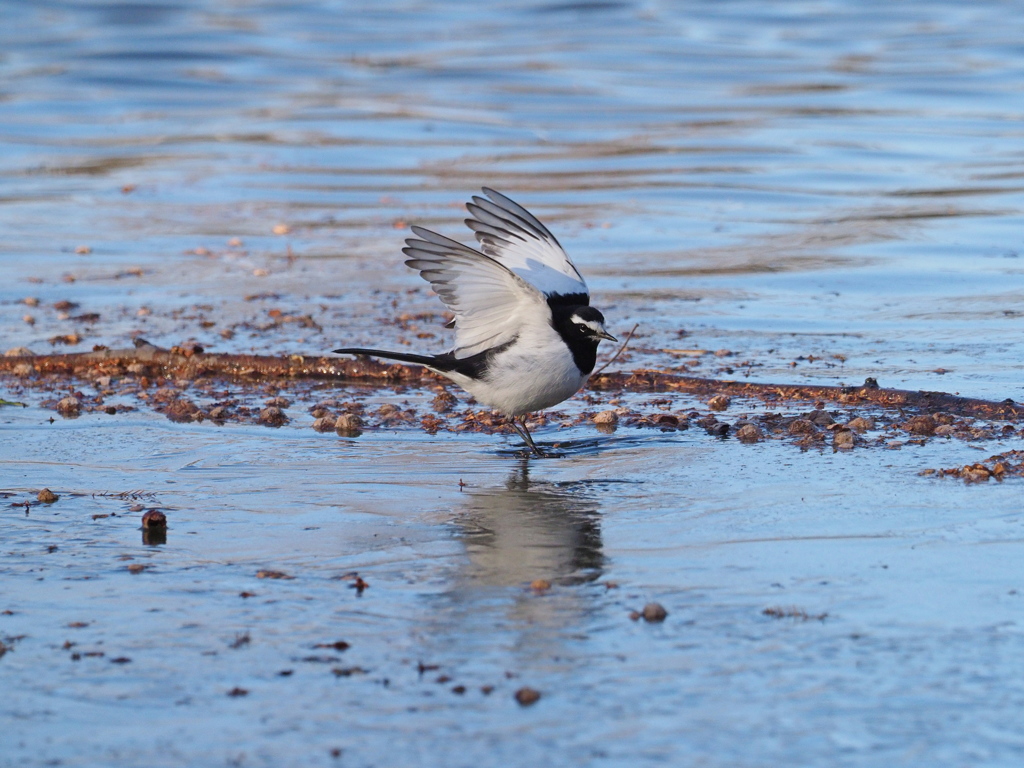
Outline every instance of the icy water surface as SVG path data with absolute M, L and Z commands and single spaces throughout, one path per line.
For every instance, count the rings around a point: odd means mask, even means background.
M 920 754 L 940 764 L 1013 764 L 1018 754 L 1019 659 L 1024 647 L 1018 487 L 977 487 L 916 477 L 906 470 L 977 453 L 967 446 L 929 445 L 879 457 L 871 452 L 802 454 L 780 442 L 746 446 L 695 435 L 655 438 L 628 433 L 604 439 L 600 451 L 533 463 L 496 452 L 498 438 L 380 434 L 348 441 L 296 429 L 179 427 L 156 419 L 128 430 L 93 416 L 43 430 L 25 413 L 6 426 L 21 458 L 7 464 L 21 486 L 56 486 L 66 495 L 54 504 L 5 511 L 4 634 L 24 636 L 3 659 L 8 764 L 35 764 L 43 756 L 60 764 L 332 764 L 331 749 L 344 749 L 343 765 L 642 764 L 693 760 L 712 765 L 915 764 Z M 165 509 L 172 523 L 164 546 L 144 546 L 133 501 L 97 494 L 136 487 L 149 490 L 142 502 Z M 662 625 L 630 620 L 629 614 L 655 599 L 669 611 Z M 543 693 L 532 708 L 520 708 L 511 695 L 525 684 Z M 771 618 L 765 609 L 799 612 L 796 618 Z M 529 588 L 535 578 L 551 582 L 548 591 Z M 359 597 L 353 574 L 369 585 Z M 258 578 L 267 569 L 288 579 Z M 126 470 L 125 447 L 137 456 Z
M 37 353 L 127 347 L 137 336 L 166 347 L 192 339 L 212 351 L 320 354 L 343 344 L 444 349 L 437 302 L 401 263 L 402 240 L 417 222 L 467 241 L 462 204 L 484 184 L 506 192 L 542 217 L 577 261 L 617 336 L 641 325 L 618 369 L 651 366 L 763 381 L 855 384 L 872 375 L 883 385 L 1021 400 L 1024 225 L 1024 19 L 1013 4 L 912 2 L 198 3 L 8 2 L 0 30 L 0 340 Z M 1019 765 L 1023 754 L 1020 480 L 970 485 L 916 474 L 1024 447 L 1018 436 L 865 443 L 851 452 L 803 451 L 786 439 L 747 445 L 703 433 L 548 425 L 540 438 L 571 442 L 565 458 L 524 462 L 507 436 L 373 427 L 356 439 L 316 433 L 300 396 L 285 427 L 173 423 L 126 394 L 136 411 L 63 419 L 43 404 L 51 394 L 2 381 L 0 421 L 0 765 L 857 765 Z M 155 507 L 171 520 L 166 545 L 144 545 L 138 517 Z M 707 411 L 702 402 L 635 398 L 637 408 Z M 669 611 L 663 624 L 629 618 L 652 600 Z M 367 407 L 430 392 L 362 392 Z M 512 699 L 526 685 L 542 693 L 531 707 Z M 740 402 L 721 417 L 731 420 L 760 406 Z M 50 506 L 34 501 L 44 486 L 61 496 Z M 104 385 L 75 382 L 89 397 Z

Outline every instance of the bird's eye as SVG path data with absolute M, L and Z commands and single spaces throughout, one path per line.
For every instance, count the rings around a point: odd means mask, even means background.
M 577 330 L 582 334 L 587 334 L 589 330 L 589 328 L 585 325 L 581 324 L 577 324 Z

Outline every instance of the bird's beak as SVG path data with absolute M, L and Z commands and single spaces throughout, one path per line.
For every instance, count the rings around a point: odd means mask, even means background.
M 597 335 L 601 339 L 602 339 L 617 343 L 617 339 L 606 331 L 603 331 Z

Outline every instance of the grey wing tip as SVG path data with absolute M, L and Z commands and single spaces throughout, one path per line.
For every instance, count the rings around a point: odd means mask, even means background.
M 433 234 L 431 231 L 417 225 L 413 225 L 410 230 L 419 238 L 428 239 L 427 235 Z M 412 246 L 419 241 L 415 238 L 407 238 L 405 241 L 408 246 Z

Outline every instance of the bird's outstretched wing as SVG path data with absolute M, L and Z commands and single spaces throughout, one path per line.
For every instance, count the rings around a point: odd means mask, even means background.
M 548 297 L 557 295 L 570 296 L 579 304 L 589 304 L 589 293 L 586 283 L 558 241 L 538 219 L 517 203 L 492 189 L 484 187 L 483 191 L 489 200 L 476 195 L 466 207 L 474 218 L 467 219 L 466 224 L 474 231 L 484 253 L 498 261 Z
M 456 358 L 464 358 L 510 342 L 519 334 L 524 325 L 541 313 L 551 313 L 543 294 L 504 265 L 487 255 L 429 230 L 415 226 L 411 228 L 417 238 L 408 238 L 403 252 L 408 258 L 405 263 L 420 272 L 447 307 L 455 314 L 456 344 L 452 352 Z

